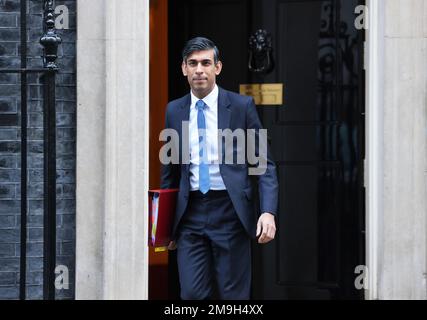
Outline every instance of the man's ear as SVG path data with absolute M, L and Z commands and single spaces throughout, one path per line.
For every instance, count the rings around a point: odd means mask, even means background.
M 187 76 L 186 64 L 183 60 L 182 65 L 182 72 L 185 77 Z
M 221 73 L 222 67 L 222 62 L 220 61 L 219 60 L 215 66 L 216 70 L 215 69 L 215 73 L 217 76 Z

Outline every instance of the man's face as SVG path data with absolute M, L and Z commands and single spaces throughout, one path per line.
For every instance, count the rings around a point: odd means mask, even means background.
M 216 81 L 216 76 L 220 74 L 222 68 L 222 64 L 219 60 L 216 65 L 214 62 L 214 50 L 212 49 L 210 50 L 196 51 L 191 54 L 182 64 L 182 70 L 183 74 L 187 77 L 189 84 L 194 94 L 200 99 L 204 97 L 210 93 L 213 89 L 215 85 Z

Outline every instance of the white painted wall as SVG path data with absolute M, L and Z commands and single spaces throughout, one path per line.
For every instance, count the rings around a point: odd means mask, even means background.
M 368 189 L 367 216 L 368 227 L 367 258 L 370 274 L 370 281 L 367 297 L 371 299 L 427 299 L 426 279 L 427 253 L 427 134 L 427 0 L 371 0 L 370 5 L 371 23 L 368 31 L 367 114 Z
M 368 28 L 366 31 L 365 60 L 366 78 L 366 124 L 365 177 L 366 199 L 366 263 L 368 267 L 368 285 L 365 295 L 365 299 L 378 299 L 378 293 L 379 253 L 382 251 L 382 238 L 383 188 L 383 151 L 384 147 L 383 132 L 383 109 L 384 105 L 383 100 L 384 65 L 383 61 L 384 53 L 384 2 L 376 0 L 368 0 L 367 3 L 369 10 L 369 19 Z
M 149 116 L 148 93 L 149 75 L 148 71 L 149 25 L 149 0 L 78 0 L 77 79 L 77 190 L 76 299 L 148 299 L 148 276 L 147 217 L 148 205 L 145 197 L 148 187 L 148 170 Z

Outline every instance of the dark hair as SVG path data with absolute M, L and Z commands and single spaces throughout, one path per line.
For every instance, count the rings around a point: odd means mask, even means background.
M 191 39 L 186 43 L 182 52 L 182 57 L 185 64 L 187 59 L 193 52 L 205 50 L 209 50 L 213 49 L 214 51 L 214 63 L 216 64 L 219 60 L 219 51 L 214 42 L 206 38 L 202 37 L 196 37 L 192 39 Z

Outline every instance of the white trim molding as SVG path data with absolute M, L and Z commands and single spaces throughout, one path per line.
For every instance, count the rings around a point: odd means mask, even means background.
M 383 94 L 384 72 L 383 60 L 384 54 L 384 5 L 383 0 L 368 0 L 367 5 L 369 9 L 369 19 L 368 28 L 366 31 L 366 45 L 365 56 L 366 78 L 366 133 L 365 137 L 366 153 L 365 183 L 366 191 L 366 259 L 368 276 L 367 287 L 365 293 L 365 299 L 378 299 L 378 259 L 381 243 L 381 220 L 383 208 L 383 165 Z
M 104 299 L 143 299 L 148 297 L 148 248 L 146 235 L 148 212 L 147 199 L 149 168 L 148 148 L 149 142 L 149 106 L 148 95 L 149 79 L 148 75 L 149 21 L 149 10 L 148 1 L 132 0 L 115 0 L 106 2 L 106 155 L 106 174 L 104 234 Z
M 78 67 L 77 170 L 77 191 L 76 299 L 148 299 L 148 247 L 147 243 L 148 219 L 148 201 L 147 197 L 149 169 L 149 0 L 78 0 L 78 26 L 77 55 Z
M 367 91 L 366 109 L 367 132 L 366 137 L 367 155 L 366 178 L 367 196 L 367 237 L 366 258 L 368 269 L 368 287 L 366 291 L 366 299 L 427 299 L 427 214 L 427 141 L 426 136 L 427 118 L 427 35 L 425 27 L 427 23 L 427 3 L 423 0 L 369 0 L 369 28 L 367 34 Z

